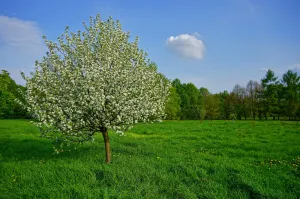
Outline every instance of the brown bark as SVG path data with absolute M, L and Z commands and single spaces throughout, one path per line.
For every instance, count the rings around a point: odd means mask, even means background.
M 101 130 L 104 140 L 105 147 L 106 157 L 106 163 L 109 164 L 111 163 L 111 152 L 109 139 L 108 132 L 106 128 L 103 128 L 102 131 Z

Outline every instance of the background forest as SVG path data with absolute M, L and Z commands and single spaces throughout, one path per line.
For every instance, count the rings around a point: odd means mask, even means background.
M 225 91 L 218 93 L 210 93 L 208 88 L 198 88 L 192 83 L 182 83 L 178 78 L 171 81 L 172 85 L 168 101 L 165 108 L 167 120 L 179 120 L 230 119 L 254 119 L 265 120 L 269 119 L 278 120 L 298 120 L 300 117 L 300 76 L 295 72 L 289 70 L 280 78 L 274 74 L 273 70 L 268 70 L 265 75 L 260 81 L 250 80 L 245 87 L 241 85 L 237 84 L 233 87 L 232 91 Z M 17 98 L 22 100 L 22 97 L 18 91 L 19 89 L 23 90 L 27 89 L 24 86 L 16 84 L 7 71 L 3 70 L 0 74 L 0 118 L 26 118 L 30 117 L 25 110 L 14 101 Z

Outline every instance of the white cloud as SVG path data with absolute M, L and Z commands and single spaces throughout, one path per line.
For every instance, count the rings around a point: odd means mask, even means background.
M 24 83 L 24 82 L 20 75 L 20 71 L 24 71 L 27 75 L 33 69 L 35 60 L 39 60 L 44 55 L 46 50 L 44 44 L 42 37 L 42 33 L 40 29 L 35 22 L 27 21 L 22 20 L 17 18 L 5 16 L 0 16 L 0 70 L 4 69 L 10 72 L 12 77 L 16 82 L 20 84 Z
M 199 60 L 203 58 L 205 49 L 204 43 L 199 39 L 196 37 L 200 35 L 197 33 L 196 33 L 192 35 L 188 34 L 181 34 L 177 36 L 170 36 L 167 40 L 167 46 L 173 51 L 179 54 L 184 57 L 193 59 L 197 59 Z

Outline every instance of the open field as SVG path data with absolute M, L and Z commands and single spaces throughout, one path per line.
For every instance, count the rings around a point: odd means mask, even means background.
M 111 165 L 107 165 L 103 162 L 105 157 L 102 136 L 97 135 L 95 142 L 78 146 L 77 149 L 57 154 L 53 153 L 51 141 L 38 137 L 38 130 L 26 120 L 0 120 L 0 198 L 290 198 L 300 198 L 300 124 L 295 122 L 266 121 L 262 122 L 240 121 L 205 121 L 201 123 L 197 121 L 176 121 L 137 126 L 122 137 L 110 132 L 113 160 Z

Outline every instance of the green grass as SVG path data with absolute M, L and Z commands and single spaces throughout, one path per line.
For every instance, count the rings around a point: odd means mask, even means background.
M 94 143 L 88 143 L 66 152 L 54 154 L 51 141 L 38 137 L 39 131 L 26 120 L 0 120 L 0 198 L 163 198 L 300 198 L 300 124 L 295 122 L 266 121 L 262 122 L 240 121 L 205 121 L 201 123 L 197 121 L 180 121 L 166 122 L 147 125 L 138 125 L 122 137 L 110 132 L 113 161 L 111 165 L 105 165 L 104 145 L 101 135 L 97 135 Z

